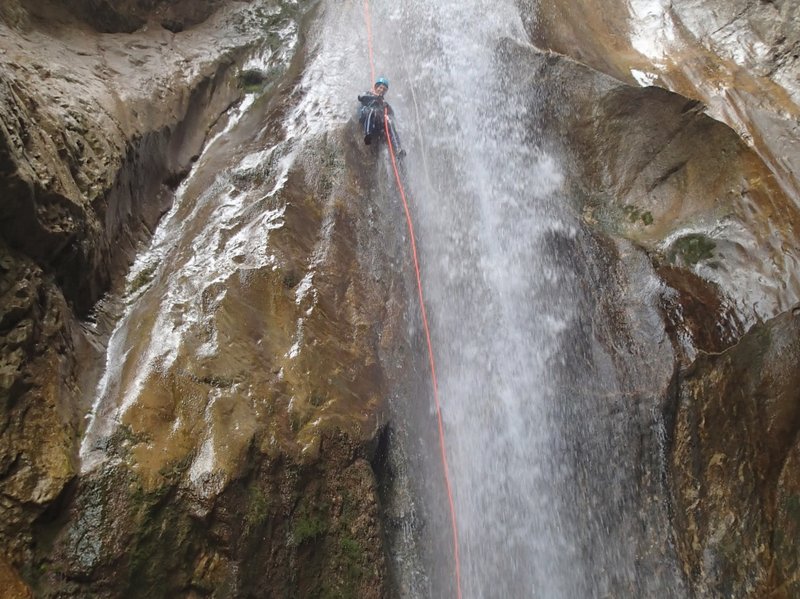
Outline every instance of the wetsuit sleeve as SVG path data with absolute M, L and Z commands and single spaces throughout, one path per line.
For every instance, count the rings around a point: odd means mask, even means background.
M 372 107 L 383 106 L 384 102 L 382 97 L 368 92 L 362 95 L 358 95 L 358 99 L 360 103 L 366 106 L 374 106 Z

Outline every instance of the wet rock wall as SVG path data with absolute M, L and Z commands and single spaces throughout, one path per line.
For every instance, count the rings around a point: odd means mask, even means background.
M 0 59 L 3 75 L 0 85 L 0 232 L 2 252 L 2 383 L 0 455 L 3 563 L 14 580 L 13 566 L 25 564 L 30 581 L 35 535 L 32 528 L 40 517 L 49 521 L 65 506 L 78 470 L 77 450 L 93 382 L 98 343 L 103 343 L 85 320 L 95 303 L 125 271 L 139 242 L 147 238 L 172 199 L 173 192 L 224 112 L 243 94 L 236 75 L 237 68 L 262 40 L 263 30 L 276 24 L 259 3 L 241 4 L 211 14 L 211 9 L 170 7 L 176 16 L 186 13 L 186 24 L 203 23 L 179 36 L 159 24 L 123 15 L 127 25 L 114 28 L 96 26 L 101 30 L 138 30 L 130 34 L 103 35 L 74 18 L 82 14 L 83 5 L 68 13 L 52 4 L 7 2 L 0 12 Z M 144 15 L 143 3 L 133 7 Z
M 65 370 L 17 391 L 8 438 L 18 464 L 30 464 L 25 481 L 48 491 L 34 491 L 9 475 L 5 489 L 21 497 L 8 505 L 0 573 L 12 588 L 39 596 L 157 597 L 208 596 L 386 597 L 388 588 L 374 461 L 387 391 L 383 354 L 402 342 L 403 280 L 389 264 L 401 241 L 380 202 L 388 190 L 374 188 L 376 153 L 364 154 L 344 128 L 317 139 L 287 136 L 286 123 L 297 115 L 303 92 L 297 84 L 304 68 L 303 9 L 238 3 L 180 34 L 163 24 L 158 6 L 146 25 L 132 33 L 99 34 L 81 49 L 95 74 L 86 87 L 101 92 L 110 77 L 108 96 L 70 95 L 70 80 L 61 94 L 81 128 L 62 133 L 58 104 L 40 99 L 42 109 L 55 111 L 51 128 L 29 126 L 41 137 L 39 154 L 59 185 L 58 202 L 76 207 L 68 240 L 42 248 L 7 230 L 17 250 L 52 287 L 60 313 L 44 366 Z M 64 15 L 32 11 L 17 18 L 19 36 L 55 36 L 94 35 Z M 176 198 L 173 237 L 162 243 L 163 255 L 122 279 L 134 252 L 141 256 L 155 224 Z M 112 327 L 130 309 L 133 314 L 121 335 L 126 348 L 101 366 Z M 260 57 L 261 76 L 239 88 L 237 67 L 253 52 Z M 32 231 L 47 229 L 35 185 L 44 186 L 32 175 L 31 212 Z M 59 401 L 41 406 L 43 423 L 32 419 L 46 379 Z M 87 252 L 78 265 L 65 260 L 72 240 Z M 15 381 L 32 379 L 30 355 L 24 353 Z M 67 135 L 77 150 L 59 153 L 51 138 Z M 95 396 L 103 369 L 109 369 L 112 391 Z M 181 338 L 169 357 L 156 354 L 177 330 Z M 112 293 L 97 306 L 96 323 L 81 318 L 109 288 Z M 63 274 L 70 268 L 89 271 L 70 287 Z M 36 451 L 51 446 L 59 471 Z M 41 427 L 40 447 L 27 437 L 34 422 Z M 87 138 L 96 139 L 102 148 L 83 153 Z M 99 113 L 104 127 L 95 130 L 88 114 Z M 209 279 L 197 272 L 184 266 L 202 262 Z M 37 79 L 26 69 L 19 78 L 28 86 Z M 189 287 L 186 303 L 168 304 Z M 238 113 L 243 91 L 250 109 Z M 11 172 L 8 181 L 21 179 L 22 167 Z M 127 28 L 92 24 L 102 30 Z
M 565 54 L 625 82 L 658 86 L 702 102 L 709 114 L 733 128 L 769 168 L 780 187 L 797 203 L 799 195 L 800 147 L 800 85 L 796 76 L 800 68 L 799 7 L 792 0 L 769 2 L 746 0 L 727 2 L 685 0 L 667 1 L 600 2 L 593 0 L 576 0 L 564 3 L 547 0 L 530 3 L 531 40 L 538 46 Z
M 59 517 L 39 519 L 38 573 L 30 573 L 43 597 L 85 593 L 101 596 L 168 597 L 191 593 L 230 596 L 379 597 L 388 595 L 374 456 L 383 424 L 388 382 L 381 352 L 401 339 L 403 282 L 388 264 L 398 243 L 372 187 L 375 155 L 364 155 L 349 131 L 330 134 L 305 148 L 277 193 L 268 193 L 282 174 L 273 170 L 293 144 L 279 127 L 267 127 L 268 140 L 250 138 L 265 110 L 272 123 L 292 108 L 293 85 L 287 81 L 273 96 L 267 94 L 228 135 L 245 154 L 247 167 L 233 168 L 228 143 L 205 154 L 184 193 L 201 195 L 181 203 L 169 221 L 187 224 L 190 234 L 167 247 L 156 272 L 141 288 L 133 317 L 127 319 L 119 389 L 108 396 L 92 417 L 109 422 L 89 431 L 83 472 Z M 235 266 L 229 277 L 212 268 L 210 281 L 196 275 L 199 301 L 166 309 L 169 316 L 194 323 L 181 333 L 174 360 L 152 359 L 140 364 L 126 356 L 147 355 L 152 336 L 146 323 L 163 310 L 164 298 L 174 297 L 182 259 L 195 257 L 182 252 L 209 228 L 207 200 L 227 203 L 229 188 L 212 183 L 220 177 L 244 196 L 237 214 L 221 228 L 221 247 L 273 215 L 259 237 L 246 237 L 266 262 L 234 245 L 236 254 L 216 254 L 219 263 L 231 257 Z M 204 167 L 222 159 L 235 177 Z M 129 380 L 144 372 L 141 385 L 130 389 Z M 218 349 L 209 352 L 210 339 L 219 339 Z
M 661 442 L 651 431 L 641 460 L 665 486 L 650 485 L 647 493 L 661 494 L 686 588 L 675 596 L 792 597 L 798 594 L 796 572 L 797 540 L 790 534 L 796 527 L 798 400 L 795 383 L 797 332 L 797 106 L 796 7 L 791 3 L 609 3 L 544 1 L 530 22 L 533 42 L 577 59 L 576 64 L 556 54 L 535 62 L 533 86 L 548 86 L 543 121 L 530 124 L 537 134 L 554 126 L 560 138 L 549 142 L 579 175 L 571 184 L 575 207 L 591 235 L 609 239 L 617 250 L 601 253 L 624 274 L 619 305 L 627 308 L 595 312 L 596 339 L 609 321 L 617 360 L 628 361 L 627 326 L 640 333 L 652 315 L 636 305 L 654 276 L 661 323 L 648 333 L 654 352 L 633 361 L 643 366 L 659 359 L 673 362 L 675 370 L 647 394 L 630 397 L 624 410 L 634 416 L 654 400 L 664 428 Z M 651 265 L 643 272 L 631 272 L 631 258 L 638 253 Z M 674 358 L 662 355 L 663 333 L 669 337 Z M 613 76 L 611 80 L 589 72 L 585 65 Z

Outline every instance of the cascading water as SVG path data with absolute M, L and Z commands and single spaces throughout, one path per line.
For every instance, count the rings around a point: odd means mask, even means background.
M 657 436 L 658 416 L 645 416 L 646 426 L 618 418 L 618 405 L 597 398 L 626 395 L 627 387 L 612 359 L 597 349 L 592 338 L 591 296 L 579 278 L 593 269 L 576 263 L 590 258 L 587 238 L 564 190 L 569 175 L 551 144 L 520 124 L 533 119 L 526 77 L 504 53 L 528 45 L 519 6 L 512 0 L 371 1 L 376 67 L 392 81 L 389 95 L 408 154 L 405 171 L 417 229 L 424 286 L 436 357 L 459 536 L 464 598 L 565 598 L 621 596 L 678 596 L 672 564 L 640 564 L 639 548 L 663 533 L 663 507 L 641 508 L 644 493 L 637 493 L 637 455 L 632 440 L 650 425 Z M 267 210 L 305 139 L 349 124 L 357 93 L 369 86 L 368 46 L 360 2 L 323 2 L 317 41 L 300 83 L 302 98 L 285 120 L 281 149 L 255 148 L 262 141 L 240 124 L 232 138 L 250 148 L 235 147 L 220 177 L 211 175 L 224 151 L 198 161 L 206 176 L 185 186 L 208 186 L 208 192 L 196 194 L 195 207 L 177 203 L 134 270 L 161 277 L 164 288 L 137 296 L 110 340 L 107 372 L 100 387 L 90 428 L 83 445 L 84 470 L 96 464 L 98 440 L 110 434 L 132 402 L 141 400 L 144 379 L 180 358 L 187 365 L 193 356 L 179 356 L 182 341 L 163 335 L 165 329 L 215 345 L 190 305 L 198 299 L 220 305 L 226 282 L 245 277 L 241 271 L 273 268 L 268 236 L 283 214 Z M 417 517 L 426 524 L 406 539 L 418 556 L 396 566 L 401 595 L 413 597 L 455 596 L 450 526 L 429 393 L 428 376 L 421 368 L 410 385 L 421 394 L 394 402 L 395 427 L 402 432 Z M 230 431 L 212 430 L 189 472 L 198 486 L 213 482 L 214 462 L 223 460 Z M 236 173 L 251 172 L 269 161 L 272 191 L 258 200 L 252 187 L 238 188 Z M 379 154 L 377 174 L 386 204 L 402 219 L 384 154 Z M 313 271 L 298 288 L 298 306 L 312 295 Z M 285 358 L 293 359 L 302 341 L 302 316 Z M 238 115 L 253 128 L 262 120 L 258 105 Z M 237 433 L 259 415 L 254 412 L 233 415 Z M 150 342 L 128 342 L 128 333 L 146 326 Z M 416 315 L 408 319 L 412 339 L 421 336 Z M 218 409 L 215 395 L 203 409 Z M 260 237 L 256 246 L 248 245 L 248 235 Z M 178 434 L 179 417 L 168 434 Z
M 553 453 L 559 431 L 553 426 L 549 365 L 555 357 L 559 334 L 571 317 L 572 303 L 557 295 L 563 275 L 541 258 L 547 233 L 555 229 L 570 236 L 572 227 L 552 200 L 563 178 L 555 161 L 527 140 L 519 123 L 524 104 L 515 94 L 497 54 L 503 38 L 522 39 L 525 33 L 514 3 L 477 3 L 467 9 L 460 3 L 420 3 L 383 12 L 376 6 L 376 39 L 398 39 L 380 55 L 394 74 L 404 130 L 417 120 L 409 170 L 413 175 L 425 286 L 431 316 L 459 528 L 465 597 L 574 597 L 586 595 L 573 532 L 560 511 L 557 493 L 568 473 Z M 440 581 L 431 582 L 437 594 L 449 588 Z M 404 33 L 390 37 L 391 29 Z
M 622 371 L 636 370 L 606 354 L 593 339 L 593 297 L 585 288 L 593 267 L 575 264 L 582 259 L 591 262 L 590 242 L 572 208 L 556 144 L 522 124 L 536 121 L 536 101 L 524 96 L 531 93 L 530 78 L 507 54 L 527 44 L 520 6 L 513 1 L 372 2 L 377 69 L 394 80 L 389 99 L 396 108 L 408 151 L 408 185 L 415 202 L 415 218 L 435 354 L 460 539 L 463 596 L 468 597 L 536 597 L 679 596 L 680 578 L 674 562 L 644 556 L 641 547 L 666 542 L 666 500 L 649 500 L 647 491 L 638 489 L 643 461 L 662 469 L 659 456 L 637 455 L 637 436 L 659 436 L 663 426 L 655 409 L 638 423 L 620 414 L 620 404 L 601 399 L 635 397 Z M 420 596 L 454 596 L 452 549 L 447 546 L 449 520 L 431 513 L 426 558 L 430 579 Z M 423 476 L 429 510 L 445 511 L 444 483 L 435 443 L 422 432 L 410 432 L 406 450 Z M 418 406 L 396 408 L 409 427 L 433 426 L 433 415 L 411 414 Z M 533 86 L 535 95 L 558 93 Z M 642 300 L 652 312 L 652 294 Z

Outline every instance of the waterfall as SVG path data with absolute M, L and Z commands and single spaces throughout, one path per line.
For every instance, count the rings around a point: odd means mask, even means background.
M 513 2 L 475 2 L 468 9 L 456 1 L 433 3 L 404 3 L 383 13 L 376 7 L 376 38 L 393 40 L 381 56 L 394 77 L 401 123 L 413 139 L 409 161 L 426 292 L 431 318 L 462 553 L 463 583 L 466 597 L 575 597 L 585 595 L 580 564 L 570 525 L 560 513 L 557 492 L 568 471 L 553 453 L 559 431 L 553 426 L 550 364 L 557 359 L 558 337 L 574 310 L 568 298 L 560 296 L 562 274 L 543 253 L 548 232 L 574 236 L 573 225 L 557 210 L 557 192 L 563 180 L 557 161 L 530 140 L 521 125 L 525 105 L 498 55 L 503 40 L 523 41 L 524 33 L 517 9 Z M 433 473 L 427 484 L 439 484 Z M 445 581 L 432 581 L 434 590 Z
M 640 475 L 637 459 L 658 461 L 658 457 L 635 455 L 640 426 L 620 413 L 604 397 L 627 401 L 626 364 L 612 365 L 614 358 L 597 349 L 592 330 L 592 293 L 580 279 L 592 271 L 591 248 L 569 196 L 567 168 L 556 145 L 525 123 L 537 122 L 537 99 L 558 93 L 539 86 L 508 54 L 529 47 L 518 3 L 511 0 L 434 2 L 372 2 L 377 69 L 394 81 L 389 94 L 406 141 L 408 184 L 413 201 L 428 313 L 430 317 L 459 533 L 464 597 L 570 598 L 630 593 L 634 596 L 674 596 L 678 576 L 672 563 L 661 572 L 638 552 L 654 538 L 665 539 L 665 502 L 645 508 L 647 492 L 636 489 Z M 445 510 L 441 464 L 429 432 L 405 431 L 412 469 L 423 473 L 430 529 L 424 559 L 430 579 L 420 596 L 454 596 L 451 549 L 447 545 L 449 521 L 436 512 Z M 395 409 L 407 427 L 433 427 L 433 409 L 421 401 Z M 652 414 L 644 427 L 661 430 L 660 415 Z
M 640 555 L 641 548 L 664 534 L 665 507 L 638 488 L 640 460 L 658 463 L 661 454 L 640 457 L 639 436 L 664 437 L 659 414 L 641 403 L 642 422 L 629 418 L 621 405 L 633 396 L 628 369 L 595 341 L 595 328 L 607 326 L 593 309 L 591 236 L 587 234 L 569 196 L 569 169 L 558 144 L 525 123 L 537 122 L 537 99 L 557 92 L 539 86 L 511 55 L 530 49 L 520 7 L 514 0 L 372 0 L 376 69 L 391 80 L 389 96 L 408 155 L 404 171 L 417 231 L 423 282 L 435 355 L 460 544 L 464 598 L 570 598 L 618 596 L 676 596 L 672 570 Z M 220 345 L 246 342 L 219 338 L 203 320 L 224 302 L 228 283 L 248 287 L 248 271 L 266 277 L 279 266 L 270 246 L 272 231 L 282 227 L 286 203 L 273 201 L 296 161 L 310 138 L 351 126 L 356 96 L 370 85 L 367 40 L 360 2 L 324 1 L 302 76 L 284 118 L 282 136 L 266 134 L 266 102 L 245 103 L 230 115 L 228 135 L 214 140 L 178 193 L 178 199 L 129 277 L 129 303 L 109 343 L 106 373 L 97 392 L 92 419 L 82 447 L 84 471 L 103 460 L 104 444 L 136 401 L 146 404 L 148 383 L 158 394 L 173 381 L 161 375 L 172 368 L 176 384 L 219 383 L 197 361 L 218 354 Z M 451 539 L 428 372 L 407 372 L 414 394 L 395 395 L 391 411 L 405 457 L 417 525 L 394 555 L 417 556 L 395 566 L 404 597 L 455 597 Z M 191 482 L 205 494 L 223 486 L 217 475 L 232 446 L 245 453 L 260 410 L 258 388 L 240 377 L 196 401 L 211 429 L 200 434 L 185 419 L 199 417 L 188 408 L 167 414 L 138 410 L 161 426 L 158 433 L 191 449 L 198 434 L 206 435 L 189 470 Z M 296 288 L 297 327 L 286 340 L 276 332 L 272 347 L 247 338 L 277 371 L 269 385 L 280 383 L 303 348 L 304 318 L 314 310 L 314 261 L 326 249 L 324 234 Z M 396 210 L 398 228 L 403 218 L 384 154 L 378 153 L 375 171 L 384 211 Z M 422 336 L 413 293 L 407 325 L 412 344 Z M 229 408 L 226 395 L 253 399 L 246 407 Z M 139 290 L 132 284 L 144 272 L 156 282 Z M 243 373 L 261 373 L 263 363 L 236 365 Z M 221 424 L 209 414 L 230 409 Z M 323 217 L 325 236 L 337 234 Z M 279 346 L 281 358 L 273 361 L 270 352 Z M 188 189 L 195 204 L 181 202 Z M 642 303 L 647 304 L 654 291 L 644 291 Z M 234 319 L 232 308 L 219 318 Z

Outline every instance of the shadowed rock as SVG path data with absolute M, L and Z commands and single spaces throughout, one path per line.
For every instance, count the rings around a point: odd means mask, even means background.
M 680 377 L 678 410 L 670 466 L 673 479 L 678 546 L 699 597 L 795 597 L 799 594 L 797 536 L 800 531 L 800 471 L 798 435 L 800 428 L 800 372 L 796 367 L 800 357 L 800 320 L 789 312 L 752 328 L 737 345 L 718 355 L 702 353 Z
M 223 0 L 81 0 L 70 3 L 68 8 L 61 3 L 49 0 L 8 0 L 0 14 L 10 21 L 24 23 L 33 18 L 49 23 L 60 22 L 73 24 L 80 20 L 100 33 L 131 33 L 151 22 L 158 23 L 167 30 L 177 33 L 203 22 L 224 4 Z

